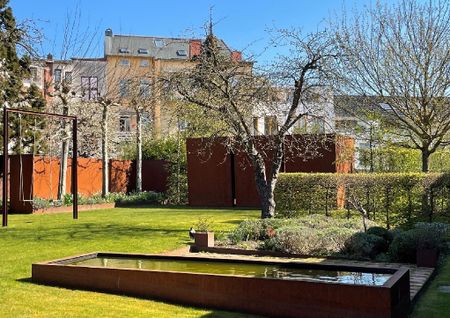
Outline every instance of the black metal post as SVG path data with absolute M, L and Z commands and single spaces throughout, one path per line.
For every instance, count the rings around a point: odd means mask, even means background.
M 8 225 L 8 194 L 7 196 L 8 190 L 8 111 L 5 105 L 3 116 L 3 174 L 2 178 L 3 182 L 2 193 L 2 226 L 4 227 Z
M 72 184 L 73 206 L 73 219 L 78 219 L 78 180 L 77 175 L 78 177 L 77 164 L 77 155 L 78 151 L 77 146 L 77 120 L 75 117 L 73 120 L 73 134 L 72 139 L 73 137 L 72 153 L 73 151 L 72 158 Z

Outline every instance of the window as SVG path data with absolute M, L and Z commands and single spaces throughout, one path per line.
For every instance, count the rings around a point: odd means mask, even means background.
M 324 118 L 320 117 L 315 117 L 311 118 L 311 132 L 316 133 L 325 133 L 325 123 Z
M 32 67 L 30 68 L 31 80 L 33 81 L 37 81 L 38 79 L 37 69 L 36 67 Z
M 265 135 L 275 135 L 278 129 L 277 117 L 275 116 L 266 116 L 264 119 L 264 123 Z
M 185 120 L 179 120 L 177 125 L 179 130 L 181 131 L 185 131 L 188 127 L 188 122 Z
M 128 66 L 126 67 L 130 66 L 130 61 L 127 59 L 120 59 L 119 61 L 119 65 L 122 66 Z
M 95 100 L 98 98 L 98 78 L 96 77 L 82 76 L 81 79 L 82 96 L 82 100 L 86 101 Z
M 121 97 L 125 97 L 129 95 L 129 80 L 123 79 L 119 81 L 119 93 Z
M 147 80 L 141 80 L 140 82 L 139 91 L 139 95 L 142 97 L 149 97 L 150 93 L 150 82 Z
M 185 50 L 177 50 L 176 54 L 178 55 L 176 56 L 187 56 L 187 51 Z
M 123 48 L 119 48 L 118 51 L 120 53 L 127 54 L 131 52 L 127 49 L 129 48 L 127 48 L 121 47 Z
M 155 46 L 159 48 L 163 47 L 164 45 L 165 47 L 165 43 L 164 40 L 160 39 L 155 39 L 154 42 Z
M 149 60 L 143 59 L 141 60 L 140 61 L 140 67 L 148 67 L 149 65 Z
M 55 69 L 54 72 L 54 82 L 56 83 L 60 83 L 61 81 L 62 70 L 60 69 Z
M 254 135 L 258 135 L 260 134 L 259 127 L 259 118 L 257 117 L 253 117 L 253 125 Z
M 149 53 L 148 49 L 143 48 L 139 48 L 138 50 L 138 54 L 148 54 Z
M 72 72 L 65 72 L 64 77 L 66 83 L 68 84 L 72 84 Z
M 130 117 L 128 116 L 121 116 L 119 120 L 119 128 L 120 132 L 130 132 L 131 130 L 131 126 Z

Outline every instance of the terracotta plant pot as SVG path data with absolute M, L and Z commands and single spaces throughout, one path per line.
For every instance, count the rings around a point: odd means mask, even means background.
M 194 234 L 195 242 L 195 246 L 199 248 L 215 247 L 214 246 L 214 232 L 197 232 Z
M 417 266 L 422 267 L 436 267 L 437 265 L 439 256 L 439 252 L 438 248 L 418 248 L 416 254 L 416 262 Z

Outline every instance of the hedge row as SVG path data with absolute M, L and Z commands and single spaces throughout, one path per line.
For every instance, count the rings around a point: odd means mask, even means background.
M 277 213 L 281 216 L 287 217 L 296 216 L 303 213 L 323 213 L 328 216 L 332 211 L 341 209 L 346 210 L 349 215 L 355 211 L 355 202 L 366 210 L 370 219 L 384 222 L 389 229 L 390 226 L 425 218 L 431 221 L 436 214 L 450 214 L 450 173 L 367 173 L 345 174 L 309 173 L 282 173 L 279 177 L 275 193 L 275 199 L 277 203 Z

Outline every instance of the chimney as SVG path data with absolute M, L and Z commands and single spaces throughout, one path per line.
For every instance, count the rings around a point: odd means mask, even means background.
M 232 61 L 236 62 L 240 62 L 242 59 L 242 53 L 239 51 L 232 51 L 231 53 L 231 57 Z
M 189 47 L 189 56 L 191 59 L 197 57 L 195 56 L 199 56 L 201 53 L 201 47 L 202 45 L 201 40 L 192 39 L 194 40 L 190 40 Z
M 113 32 L 111 28 L 109 28 L 105 30 L 104 49 L 104 55 L 105 57 L 110 54 L 111 54 L 112 48 L 112 44 Z

